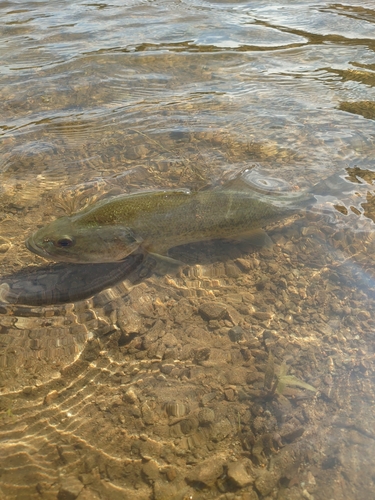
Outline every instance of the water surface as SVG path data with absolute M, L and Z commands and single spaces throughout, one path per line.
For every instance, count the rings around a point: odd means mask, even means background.
M 1 24 L 0 209 L 0 367 L 1 495 L 8 499 L 58 498 L 147 499 L 370 499 L 374 490 L 374 272 L 375 12 L 373 2 L 253 1 L 113 1 L 109 3 L 0 1 Z M 32 231 L 58 216 L 70 214 L 104 196 L 147 189 L 177 188 L 204 189 L 224 183 L 250 168 L 261 179 L 277 178 L 292 190 L 308 189 L 328 178 L 325 188 L 316 191 L 316 206 L 267 229 L 275 244 L 272 249 L 254 247 L 248 242 L 209 242 L 174 249 L 170 254 L 188 264 L 179 274 L 158 273 L 134 260 L 117 266 L 76 271 L 71 266 L 53 265 L 30 253 L 22 243 Z

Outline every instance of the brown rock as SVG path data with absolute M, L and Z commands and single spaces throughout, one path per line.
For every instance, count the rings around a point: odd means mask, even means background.
M 58 500 L 75 500 L 81 492 L 83 488 L 83 484 L 74 476 L 67 476 L 60 479 L 60 488 L 57 497 Z
M 149 461 L 145 463 L 142 467 L 142 471 L 143 473 L 149 481 L 154 481 L 158 479 L 159 477 L 159 467 L 157 463 L 153 460 L 149 460 Z
M 56 390 L 53 390 L 46 395 L 44 399 L 44 404 L 49 405 L 57 398 L 58 398 L 59 394 Z
M 220 455 L 216 455 L 202 462 L 193 468 L 191 472 L 186 476 L 186 480 L 191 483 L 198 483 L 202 484 L 206 486 L 212 486 L 215 482 L 223 473 L 223 466 L 225 461 L 224 457 Z
M 213 441 L 217 442 L 221 441 L 227 437 L 232 431 L 232 426 L 228 418 L 224 418 L 213 425 L 211 432 L 211 436 Z
M 227 306 L 224 304 L 217 302 L 207 302 L 203 304 L 199 307 L 199 312 L 203 319 L 207 320 L 208 321 L 220 319 L 225 315 L 227 310 Z
M 232 462 L 228 467 L 227 473 L 228 477 L 235 486 L 239 488 L 243 488 L 254 482 L 253 478 L 248 472 L 245 463 L 242 461 Z
M 90 489 L 88 489 L 84 488 L 79 495 L 78 494 L 77 500 L 100 500 L 100 498 L 96 492 Z
M 215 414 L 213 410 L 209 408 L 204 408 L 198 412 L 198 418 L 200 425 L 208 425 L 214 422 L 215 418 Z
M 253 316 L 257 319 L 262 321 L 271 319 L 272 318 L 274 314 L 270 312 L 258 311 L 254 312 L 253 311 Z
M 235 393 L 233 389 L 229 388 L 224 391 L 225 397 L 227 401 L 234 401 L 235 399 Z
M 268 495 L 272 490 L 276 487 L 280 477 L 278 473 L 274 471 L 262 470 L 256 480 L 255 483 L 256 488 L 261 495 L 264 496 Z

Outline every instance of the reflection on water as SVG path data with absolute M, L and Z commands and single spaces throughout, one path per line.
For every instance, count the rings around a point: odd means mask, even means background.
M 184 1 L 165 0 L 98 3 L 54 1 L 0 2 L 3 28 L 0 38 L 1 61 L 0 252 L 1 265 L 0 304 L 0 497 L 9 499 L 58 498 L 97 499 L 300 499 L 366 500 L 374 495 L 374 310 L 375 306 L 374 171 L 374 4 L 368 1 L 338 4 L 302 2 Z M 158 272 L 138 255 L 120 264 L 92 266 L 49 265 L 24 247 L 26 236 L 58 216 L 72 213 L 104 197 L 147 189 L 176 188 L 203 189 L 227 183 L 247 169 L 252 190 L 314 189 L 315 207 L 267 228 L 275 246 L 261 249 L 246 241 L 214 241 L 174 248 L 169 254 L 187 264 L 177 272 Z

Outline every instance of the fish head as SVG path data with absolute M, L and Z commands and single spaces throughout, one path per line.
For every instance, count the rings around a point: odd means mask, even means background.
M 136 238 L 131 229 L 120 225 L 93 225 L 86 227 L 76 222 L 69 217 L 64 217 L 54 221 L 32 234 L 26 241 L 26 248 L 42 257 L 59 262 L 90 263 L 97 263 L 114 262 L 122 260 L 140 247 L 142 240 Z

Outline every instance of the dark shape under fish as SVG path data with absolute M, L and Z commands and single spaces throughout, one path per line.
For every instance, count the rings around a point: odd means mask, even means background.
M 25 268 L 18 272 L 1 278 L 3 290 L 2 304 L 47 305 L 72 302 L 90 297 L 104 289 L 109 287 L 130 276 L 133 271 L 139 268 L 145 256 L 139 253 L 131 255 L 121 262 L 100 264 L 89 264 L 85 265 L 60 263 L 36 268 L 34 267 Z

